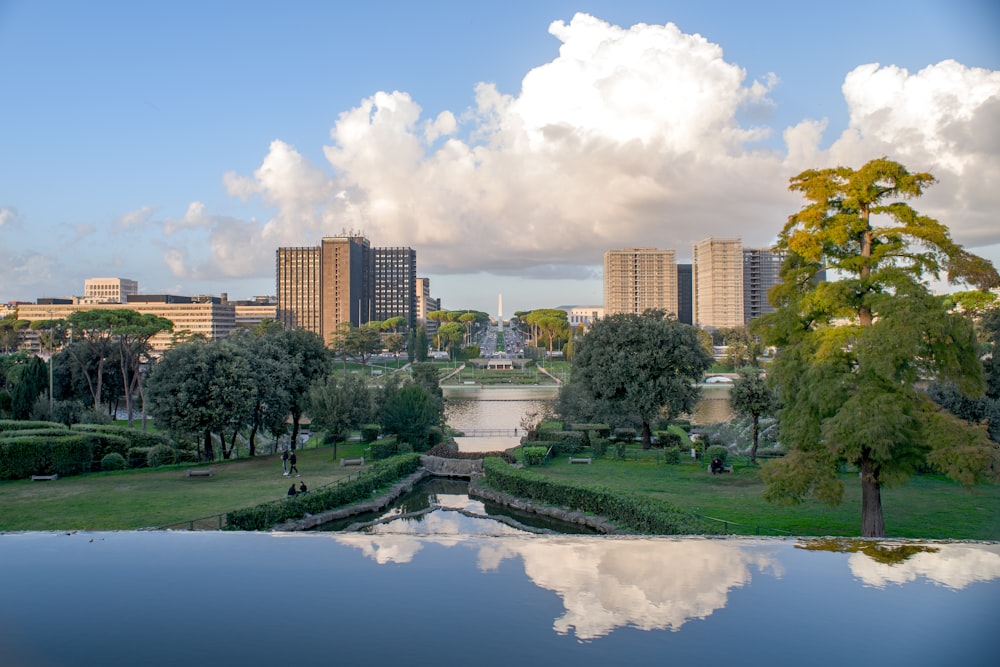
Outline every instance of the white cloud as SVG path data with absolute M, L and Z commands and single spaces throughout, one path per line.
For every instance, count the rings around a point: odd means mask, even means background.
M 264 225 L 211 217 L 198 218 L 212 228 L 211 259 L 203 264 L 222 276 L 271 275 L 274 249 L 284 245 L 316 245 L 322 236 L 350 229 L 363 231 L 375 245 L 408 245 L 417 249 L 421 273 L 478 273 L 536 275 L 555 279 L 579 276 L 598 264 L 605 249 L 640 245 L 674 248 L 686 259 L 692 242 L 709 235 L 741 235 L 748 245 L 768 245 L 802 200 L 787 191 L 788 179 L 803 169 L 841 164 L 856 167 L 883 153 L 915 170 L 931 170 L 940 181 L 916 207 L 950 225 L 957 241 L 972 246 L 1000 242 L 1000 227 L 991 216 L 1000 206 L 1000 190 L 992 185 L 1000 174 L 1000 74 L 945 61 L 912 75 L 900 68 L 864 65 L 847 74 L 842 91 L 850 110 L 850 124 L 827 149 L 820 143 L 828 124 L 822 119 L 805 119 L 782 131 L 786 152 L 755 145 L 776 129 L 741 125 L 741 111 L 773 105 L 768 93 L 779 83 L 776 74 L 748 83 L 744 69 L 725 60 L 721 47 L 669 24 L 619 27 L 580 13 L 568 23 L 555 21 L 549 30 L 562 44 L 558 57 L 527 72 L 518 95 L 501 95 L 491 83 L 476 86 L 474 105 L 458 115 L 448 111 L 426 120 L 419 104 L 404 92 L 377 92 L 338 116 L 324 153 L 329 165 L 313 165 L 295 147 L 276 139 L 253 175 L 225 174 L 228 194 L 244 200 L 257 197 L 276 212 Z
M 129 229 L 141 227 L 151 223 L 158 207 L 154 205 L 147 205 L 133 211 L 126 213 L 118 218 L 115 222 L 116 227 L 124 229 Z
M 867 585 L 883 589 L 889 585 L 901 585 L 922 579 L 947 588 L 959 590 L 977 582 L 991 581 L 1000 577 L 1000 548 L 996 545 L 982 545 L 942 544 L 934 546 L 934 551 L 918 553 L 902 562 L 891 564 L 881 563 L 860 552 L 852 554 L 849 558 L 849 565 L 852 573 Z

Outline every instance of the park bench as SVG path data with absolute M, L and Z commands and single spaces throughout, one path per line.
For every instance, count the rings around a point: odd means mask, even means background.
M 214 472 L 211 468 L 204 468 L 200 469 L 187 469 L 187 477 L 209 477 L 213 476 Z
M 52 474 L 50 475 L 32 475 L 31 477 L 32 481 L 54 481 L 59 479 L 59 474 Z
M 575 457 L 569 456 L 569 464 L 592 464 L 592 457 Z
M 359 458 L 341 458 L 340 463 L 341 467 L 348 466 L 363 466 L 365 462 L 364 457 Z

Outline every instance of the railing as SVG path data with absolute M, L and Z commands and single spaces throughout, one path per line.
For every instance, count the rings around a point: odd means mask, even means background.
M 514 429 L 473 429 L 463 430 L 455 434 L 456 437 L 517 437 L 520 435 L 524 435 L 524 431 L 515 427 Z

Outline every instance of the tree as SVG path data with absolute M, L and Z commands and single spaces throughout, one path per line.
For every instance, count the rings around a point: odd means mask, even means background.
M 6 355 L 17 349 L 19 344 L 21 330 L 29 326 L 29 322 L 25 320 L 18 320 L 14 315 L 8 315 L 0 319 L 0 346 Z
M 462 342 L 465 329 L 459 322 L 446 322 L 439 327 L 437 334 L 440 340 L 445 340 L 445 346 L 449 348 L 452 358 L 455 358 L 454 347 Z
M 210 460 L 215 459 L 212 437 L 213 433 L 218 434 L 226 459 L 231 455 L 231 448 L 226 448 L 226 434 L 237 425 L 244 423 L 253 410 L 254 396 L 254 379 L 245 356 L 236 353 L 234 348 L 217 342 L 193 342 L 183 344 L 165 353 L 163 359 L 154 366 L 147 381 L 147 393 L 151 406 L 151 412 L 161 428 L 183 435 L 191 434 L 201 438 L 204 448 L 204 458 Z
M 246 358 L 254 386 L 252 410 L 250 414 L 248 444 L 249 456 L 256 456 L 256 435 L 262 431 L 268 431 L 276 437 L 285 432 L 285 423 L 291 407 L 290 389 L 293 373 L 297 373 L 287 350 L 282 344 L 283 330 L 279 327 L 255 328 L 251 331 L 234 332 L 224 341 Z
M 692 411 L 700 394 L 696 385 L 713 361 L 701 345 L 694 327 L 684 324 L 658 310 L 649 310 L 642 314 L 618 314 L 606 317 L 596 322 L 579 344 L 573 364 L 571 385 L 579 385 L 582 395 L 591 397 L 604 406 L 604 412 L 635 416 L 642 424 L 643 448 L 651 448 L 651 423 L 665 410 L 672 416 Z
M 418 327 L 415 340 L 414 361 L 419 363 L 426 362 L 428 358 L 428 354 L 429 342 L 426 328 L 423 326 Z
M 399 353 L 403 351 L 406 347 L 406 340 L 402 334 L 392 333 L 385 336 L 385 341 L 386 349 L 394 355 L 394 359 L 398 362 Z
M 881 157 L 855 170 L 844 167 L 806 171 L 792 178 L 789 189 L 801 192 L 809 203 L 788 219 L 775 248 L 786 254 L 781 283 L 770 294 L 779 310 L 764 317 L 765 342 L 781 348 L 768 373 L 776 383 L 781 409 L 777 412 L 787 456 L 764 467 L 767 498 L 797 501 L 810 494 L 830 503 L 839 503 L 844 489 L 836 473 L 841 461 L 858 467 L 862 479 L 862 536 L 885 536 L 881 499 L 882 485 L 906 479 L 919 465 L 928 464 L 967 484 L 982 480 L 994 455 L 984 434 L 939 409 L 915 385 L 926 376 L 953 382 L 972 393 L 982 391 L 982 374 L 971 324 L 930 295 L 920 279 L 947 271 L 949 279 L 989 288 L 1000 281 L 993 265 L 953 243 L 944 224 L 917 213 L 903 200 L 920 196 L 935 179 L 928 173 L 910 173 L 902 165 Z M 830 282 L 815 279 L 825 269 L 843 278 Z
M 145 397 L 144 392 L 142 367 L 150 362 L 151 340 L 154 336 L 162 332 L 172 332 L 173 324 L 171 320 L 151 314 L 141 314 L 136 311 L 125 309 L 110 311 L 108 321 L 112 335 L 117 341 L 119 348 L 119 358 L 123 384 L 123 392 L 129 426 L 133 426 L 132 395 L 138 390 L 142 406 L 142 419 L 143 431 L 146 426 Z
M 86 350 L 92 355 L 96 362 L 93 373 L 89 372 L 88 366 L 72 344 L 67 350 L 83 371 L 93 402 L 94 412 L 100 412 L 105 365 L 116 345 L 112 332 L 111 323 L 117 311 L 99 310 L 81 310 L 70 314 L 67 320 L 72 333 Z
M 383 432 L 396 435 L 399 442 L 409 443 L 415 451 L 426 451 L 429 445 L 429 438 L 432 428 L 440 424 L 440 413 L 433 397 L 422 387 L 415 383 L 408 383 L 390 396 L 382 408 L 381 417 Z
M 309 389 L 309 412 L 313 425 L 326 431 L 332 436 L 334 449 L 333 458 L 337 456 L 337 441 L 346 440 L 350 431 L 371 420 L 373 412 L 373 396 L 365 381 L 358 375 L 337 375 L 331 374 L 315 382 Z
M 290 402 L 289 407 L 292 419 L 291 447 L 295 448 L 298 436 L 301 417 L 308 399 L 309 388 L 314 381 L 328 374 L 332 364 L 330 353 L 324 345 L 322 338 L 318 334 L 300 329 L 291 329 L 283 332 L 279 340 L 290 360 L 292 372 L 289 379 L 288 390 Z
M 748 417 L 752 420 L 752 445 L 750 455 L 750 463 L 756 463 L 759 435 L 759 420 L 773 411 L 775 403 L 773 394 L 764 377 L 761 369 L 751 366 L 746 366 L 738 369 L 739 377 L 734 381 L 730 396 L 730 401 L 732 409 L 741 416 Z

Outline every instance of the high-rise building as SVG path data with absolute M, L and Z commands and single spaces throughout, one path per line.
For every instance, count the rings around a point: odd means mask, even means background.
M 744 326 L 743 258 L 742 240 L 738 238 L 716 238 L 710 237 L 694 244 L 692 248 L 692 311 L 693 323 L 704 328 L 719 328 L 740 327 Z
M 404 317 L 404 329 L 416 328 L 418 311 L 418 280 L 416 274 L 416 252 L 411 248 L 405 247 L 377 248 L 373 249 L 374 257 L 374 314 L 372 319 L 382 321 L 396 317 Z
M 753 319 L 775 311 L 768 299 L 768 293 L 771 288 L 781 282 L 780 274 L 783 258 L 781 254 L 774 252 L 769 248 L 743 248 L 743 255 L 744 324 L 748 324 Z
M 138 282 L 133 279 L 115 278 L 90 278 L 85 280 L 84 289 L 84 300 L 89 303 L 126 303 L 130 295 L 138 294 Z
M 692 281 L 692 264 L 677 264 L 678 306 L 677 319 L 682 323 L 689 324 L 693 324 L 693 304 Z
M 323 237 L 320 247 L 304 248 L 280 248 L 276 251 L 277 313 L 278 320 L 287 327 L 301 328 L 319 334 L 327 344 L 330 336 L 341 323 L 349 322 L 352 326 L 359 326 L 373 319 L 374 283 L 374 258 L 368 239 L 359 236 Z
M 650 248 L 627 248 L 606 251 L 604 255 L 604 310 L 607 315 L 625 313 L 640 314 L 648 309 L 659 309 L 676 316 L 678 310 L 677 272 L 675 251 Z

